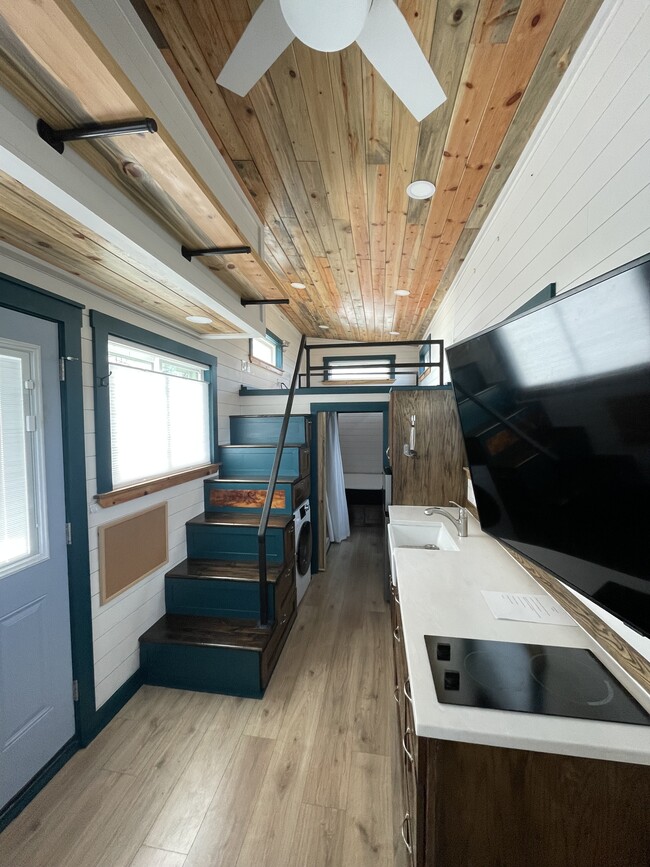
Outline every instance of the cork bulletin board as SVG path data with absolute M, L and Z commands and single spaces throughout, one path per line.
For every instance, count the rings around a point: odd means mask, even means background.
M 118 595 L 166 563 L 168 558 L 167 504 L 164 502 L 141 512 L 129 515 L 99 527 L 99 566 L 100 604 L 104 604 Z

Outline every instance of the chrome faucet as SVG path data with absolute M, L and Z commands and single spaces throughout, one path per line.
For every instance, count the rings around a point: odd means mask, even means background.
M 467 509 L 454 501 L 450 501 L 450 504 L 456 506 L 459 511 L 457 519 L 445 508 L 439 507 L 429 507 L 424 510 L 425 515 L 430 516 L 436 513 L 440 513 L 448 518 L 454 525 L 457 531 L 459 537 L 467 537 L 468 533 L 468 513 Z

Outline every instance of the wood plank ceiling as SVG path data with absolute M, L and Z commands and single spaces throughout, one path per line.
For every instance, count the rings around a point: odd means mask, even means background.
M 447 95 L 447 101 L 418 125 L 354 45 L 336 54 L 317 53 L 296 40 L 244 99 L 216 85 L 215 80 L 260 0 L 140 0 L 134 5 L 150 13 L 142 15 L 190 99 L 257 205 L 266 227 L 266 259 L 281 280 L 303 282 L 316 320 L 329 326 L 328 337 L 383 340 L 394 330 L 403 338 L 421 338 L 556 86 L 602 0 L 400 0 L 399 4 Z M 414 178 L 434 181 L 438 190 L 431 201 L 409 200 L 404 189 Z M 394 289 L 409 290 L 409 297 L 395 297 Z
M 257 0 L 131 0 L 265 225 L 265 255 L 204 261 L 226 284 L 245 297 L 292 297 L 287 314 L 299 331 L 322 337 L 318 324 L 328 325 L 327 337 L 363 340 L 387 339 L 390 331 L 399 331 L 401 339 L 422 337 L 602 0 L 400 0 L 399 4 L 448 96 L 447 101 L 418 125 L 354 46 L 335 54 L 320 54 L 295 41 L 244 99 L 216 86 L 215 79 L 257 6 Z M 148 114 L 145 103 L 67 0 L 0 0 L 0 81 L 32 110 L 57 128 L 91 120 L 126 119 Z M 74 144 L 84 158 L 188 246 L 242 243 L 240 232 L 163 128 L 158 134 Z M 95 279 L 136 300 L 143 298 L 173 318 L 184 317 L 185 304 L 173 286 L 158 286 L 154 275 L 143 274 L 70 221 L 57 227 L 57 215 L 46 211 L 6 176 L 0 178 L 0 230 L 5 239 L 72 270 Z M 437 185 L 431 201 L 408 200 L 404 189 L 412 179 L 429 179 Z M 397 299 L 394 289 L 408 289 L 410 296 Z M 218 322 L 208 330 L 226 330 L 229 324 Z M 306 289 L 290 288 L 290 282 L 305 283 Z

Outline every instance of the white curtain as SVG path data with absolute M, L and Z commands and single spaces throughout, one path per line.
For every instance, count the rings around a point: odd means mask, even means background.
M 350 536 L 350 529 L 346 497 L 343 467 L 340 444 L 338 418 L 337 413 L 327 413 L 326 436 L 326 451 L 327 455 L 326 468 L 327 520 L 329 537 L 332 542 L 340 542 Z

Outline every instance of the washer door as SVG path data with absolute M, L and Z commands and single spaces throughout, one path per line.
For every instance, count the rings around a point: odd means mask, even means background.
M 310 521 L 306 521 L 300 528 L 297 544 L 296 561 L 296 565 L 299 576 L 304 576 L 308 571 L 311 564 L 312 548 L 312 529 Z

